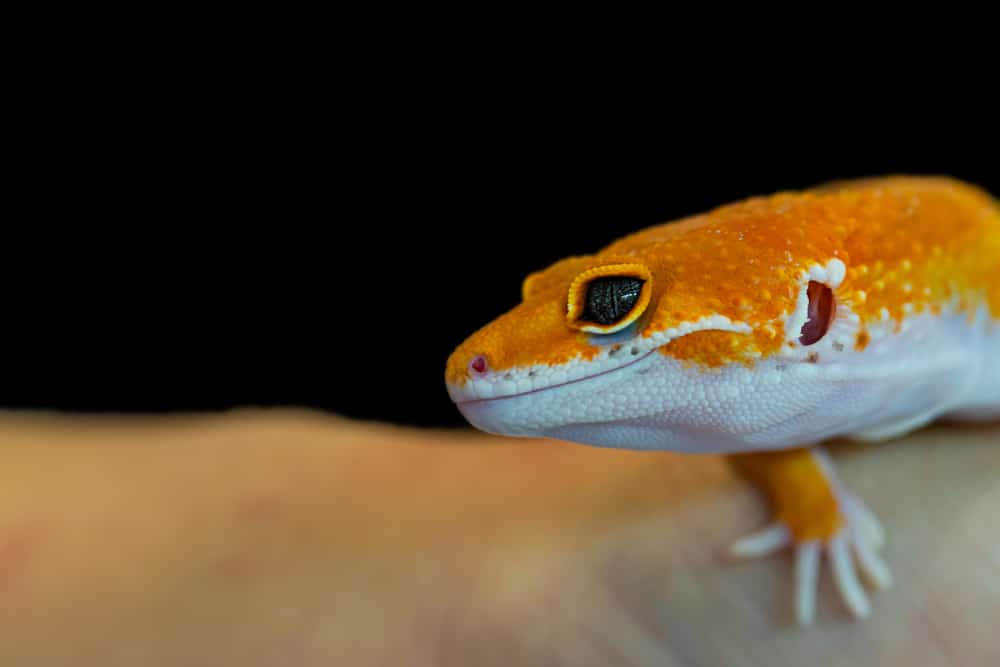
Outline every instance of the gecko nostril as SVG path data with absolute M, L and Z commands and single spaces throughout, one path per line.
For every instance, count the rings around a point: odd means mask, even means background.
M 488 369 L 488 365 L 486 359 L 483 355 L 478 355 L 470 361 L 468 366 L 470 374 L 477 376 L 485 375 Z

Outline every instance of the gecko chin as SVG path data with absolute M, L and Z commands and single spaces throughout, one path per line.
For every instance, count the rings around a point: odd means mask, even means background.
M 481 380 L 478 385 L 459 387 L 448 384 L 449 394 L 465 418 L 478 429 L 495 434 L 519 437 L 559 437 L 551 430 L 575 423 L 584 418 L 590 421 L 602 421 L 605 415 L 617 413 L 616 405 L 624 406 L 623 397 L 627 388 L 637 384 L 636 379 L 648 373 L 652 364 L 656 362 L 654 348 L 646 350 L 625 362 L 610 368 L 605 365 L 598 365 L 598 371 L 587 374 L 581 365 L 568 370 L 557 368 L 546 377 L 541 377 L 532 384 L 520 382 L 495 382 L 493 386 L 484 387 Z
M 747 370 L 741 366 L 718 373 L 706 374 L 662 354 L 655 348 L 616 368 L 550 386 L 490 399 L 456 400 L 457 406 L 467 420 L 478 429 L 494 434 L 517 437 L 543 437 L 602 447 L 700 452 L 711 451 L 737 451 L 751 446 L 744 435 L 725 428 L 743 416 L 730 406 L 738 401 L 753 406 L 761 392 L 749 390 L 743 376 Z

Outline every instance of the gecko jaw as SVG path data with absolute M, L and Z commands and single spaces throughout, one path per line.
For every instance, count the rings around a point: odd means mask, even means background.
M 715 314 L 679 324 L 654 333 L 640 334 L 630 327 L 619 332 L 600 337 L 600 344 L 591 343 L 602 349 L 593 357 L 586 360 L 580 356 L 558 365 L 538 364 L 491 371 L 488 362 L 488 353 L 477 352 L 467 363 L 464 377 L 446 381 L 450 400 L 459 405 L 467 405 L 479 402 L 538 393 L 546 389 L 573 384 L 604 375 L 637 363 L 676 338 L 702 330 L 718 330 L 750 334 L 751 328 L 743 322 L 735 322 L 724 316 Z M 616 357 L 620 354 L 624 358 L 633 357 L 625 361 Z M 482 358 L 484 363 L 477 363 Z
M 457 406 L 465 406 L 477 404 L 493 403 L 539 393 L 562 387 L 579 383 L 616 372 L 634 365 L 646 359 L 659 349 L 654 347 L 644 354 L 621 365 L 603 370 L 593 374 L 571 379 L 566 381 L 531 389 L 525 391 L 488 398 L 459 399 L 454 401 Z M 450 394 L 452 388 L 449 386 Z

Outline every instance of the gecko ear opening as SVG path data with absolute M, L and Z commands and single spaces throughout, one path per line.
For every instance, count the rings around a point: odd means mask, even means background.
M 808 304 L 808 319 L 802 328 L 799 342 L 804 346 L 810 346 L 817 343 L 825 337 L 834 319 L 836 312 L 836 303 L 832 289 L 827 285 L 814 281 L 810 281 L 807 288 Z
M 652 276 L 647 267 L 637 264 L 612 264 L 589 269 L 576 277 L 571 284 L 568 297 L 567 325 L 572 328 L 594 334 L 610 334 L 622 330 L 637 320 L 645 311 L 650 301 L 652 290 Z

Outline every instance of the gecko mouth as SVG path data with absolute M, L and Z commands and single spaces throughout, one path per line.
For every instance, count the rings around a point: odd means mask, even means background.
M 646 359 L 659 349 L 654 348 L 622 365 L 582 377 L 521 392 L 488 398 L 467 399 L 455 401 L 456 406 L 463 406 L 494 403 L 549 391 L 555 389 L 587 381 L 621 371 Z

